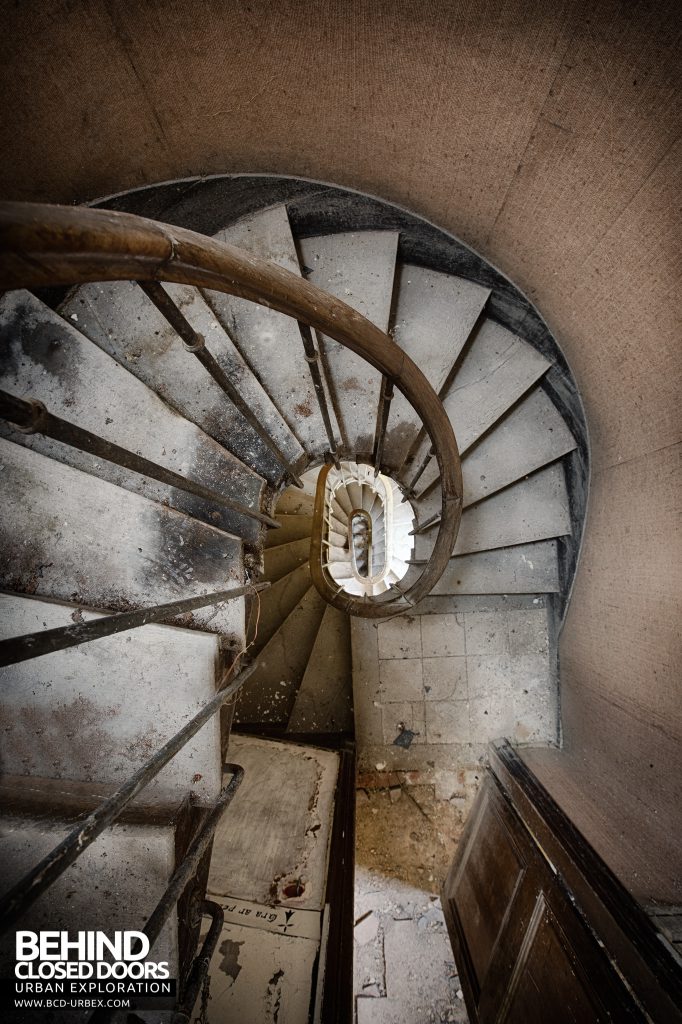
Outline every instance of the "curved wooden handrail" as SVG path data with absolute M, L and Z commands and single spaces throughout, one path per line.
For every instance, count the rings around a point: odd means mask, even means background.
M 418 580 L 405 593 L 387 601 L 369 603 L 346 596 L 323 593 L 326 600 L 350 613 L 368 617 L 383 617 L 415 603 L 429 593 L 446 568 L 457 536 L 462 510 L 462 480 L 459 453 L 450 421 L 437 395 L 415 363 L 387 335 L 351 307 L 289 271 L 225 243 L 191 231 L 128 214 L 89 208 L 3 202 L 0 206 L 0 290 L 119 280 L 155 280 L 206 288 L 241 297 L 279 311 L 326 334 L 369 362 L 402 392 L 419 415 L 430 438 L 439 467 L 442 493 L 441 524 L 431 556 Z

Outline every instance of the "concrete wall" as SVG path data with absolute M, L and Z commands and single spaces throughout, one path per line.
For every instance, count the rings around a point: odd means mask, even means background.
M 63 0 L 62 4 L 3 4 L 3 104 L 1 193 L 6 197 L 74 202 L 165 179 L 230 171 L 259 171 L 307 176 L 355 187 L 403 204 L 463 238 L 506 273 L 535 300 L 569 359 L 584 397 L 593 446 L 593 473 L 586 547 L 561 645 L 565 740 L 576 764 L 589 765 L 589 776 L 604 780 L 604 805 L 614 820 L 634 796 L 654 829 L 647 840 L 656 849 L 655 821 L 671 824 L 682 717 L 679 695 L 680 651 L 675 634 L 681 548 L 675 512 L 679 499 L 679 371 L 682 166 L 681 9 L 677 0 L 633 2 L 394 0 L 310 4 L 301 0 L 130 3 Z

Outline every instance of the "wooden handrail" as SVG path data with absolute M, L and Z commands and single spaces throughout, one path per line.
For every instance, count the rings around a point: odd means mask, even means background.
M 329 592 L 325 599 L 351 613 L 367 617 L 382 617 L 414 604 L 429 593 L 446 568 L 457 536 L 462 510 L 462 480 L 459 453 L 450 421 L 437 395 L 415 363 L 387 335 L 351 307 L 289 271 L 225 243 L 188 230 L 128 214 L 87 208 L 4 202 L 0 206 L 0 289 L 31 288 L 117 280 L 164 281 L 224 292 L 273 308 L 327 335 L 365 359 L 400 390 L 418 414 L 430 439 L 439 466 L 442 495 L 441 523 L 431 556 L 419 579 L 403 594 L 389 601 L 365 602 L 347 596 L 340 605 Z

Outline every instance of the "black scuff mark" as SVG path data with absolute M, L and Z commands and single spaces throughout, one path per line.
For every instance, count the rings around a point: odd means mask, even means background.
M 229 977 L 235 982 L 243 967 L 239 962 L 239 956 L 240 948 L 245 942 L 236 941 L 229 939 L 225 939 L 221 944 L 219 948 L 222 958 L 219 965 L 219 970 Z
M 284 972 L 281 968 L 273 974 L 268 983 L 268 991 L 267 996 L 268 1002 L 269 1018 L 274 1024 L 278 1024 L 279 1014 L 281 1006 L 282 994 L 282 986 L 281 982 L 284 977 Z

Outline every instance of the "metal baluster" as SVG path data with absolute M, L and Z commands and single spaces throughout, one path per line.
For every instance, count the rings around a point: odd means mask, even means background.
M 427 467 L 428 464 L 435 453 L 434 448 L 430 447 L 426 455 L 420 464 L 411 482 L 407 487 L 407 494 L 414 497 L 414 489 L 416 484 Z
M 377 427 L 372 457 L 375 477 L 380 473 L 386 431 L 390 410 L 391 404 L 394 394 L 394 383 L 384 376 L 382 382 L 377 420 Z
M 135 453 L 131 452 L 49 412 L 41 401 L 20 399 L 4 391 L 0 391 L 0 417 L 14 423 L 23 433 L 40 433 L 85 452 L 166 484 L 196 495 L 236 513 L 256 520 L 271 528 L 277 528 L 281 525 L 270 517 L 227 498 L 223 495 L 201 484 L 165 468 Z
M 242 396 L 215 358 L 206 347 L 204 337 L 196 332 L 169 294 L 160 283 L 152 281 L 137 281 L 139 286 L 181 338 L 187 351 L 194 354 L 215 381 L 227 395 L 236 408 L 282 465 L 290 481 L 300 488 L 303 484 L 293 467 L 261 422 L 256 414 Z
M 299 328 L 304 347 L 305 357 L 308 363 L 321 414 L 323 419 L 329 445 L 329 453 L 337 470 L 341 468 L 337 452 L 336 442 L 328 408 L 320 366 L 320 355 L 314 343 L 310 327 L 303 323 L 299 322 Z

